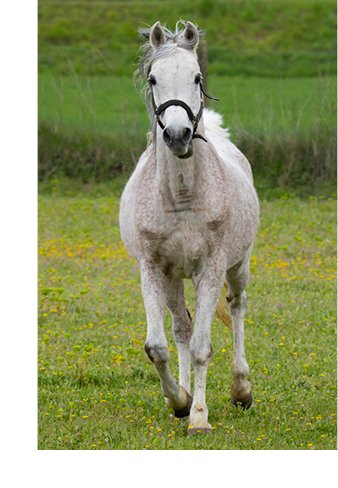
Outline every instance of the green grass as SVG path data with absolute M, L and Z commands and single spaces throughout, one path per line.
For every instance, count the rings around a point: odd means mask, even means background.
M 39 71 L 68 74 L 74 69 L 82 75 L 130 75 L 139 45 L 137 29 L 146 24 L 151 25 L 158 20 L 172 28 L 180 18 L 192 20 L 206 30 L 209 49 L 210 72 L 219 74 L 271 76 L 316 76 L 321 73 L 334 74 L 336 69 L 336 3 L 332 0 L 278 0 L 252 0 L 248 1 L 236 0 L 223 1 L 201 0 L 193 2 L 186 0 L 177 0 L 168 2 L 148 1 L 135 1 L 131 2 L 82 0 L 74 2 L 40 0 L 39 5 Z
M 222 102 L 213 106 L 224 115 L 225 125 L 230 128 L 233 140 L 246 154 L 256 171 L 270 181 L 272 185 L 309 186 L 313 192 L 318 179 L 333 182 L 336 172 L 336 113 L 335 109 L 336 63 L 336 3 L 332 0 L 230 0 L 226 2 L 218 0 L 175 0 L 170 2 L 144 1 L 80 1 L 40 0 L 39 5 L 39 178 L 47 179 L 55 175 L 100 180 L 110 179 L 123 170 L 128 172 L 132 169 L 145 145 L 148 122 L 143 102 L 134 89 L 132 75 L 137 66 L 140 43 L 137 33 L 139 27 L 160 20 L 172 29 L 179 18 L 190 19 L 207 31 L 209 91 L 219 96 Z
M 333 181 L 335 173 L 336 125 L 335 95 L 336 77 L 278 79 L 274 78 L 258 78 L 211 76 L 209 80 L 209 92 L 220 97 L 220 102 L 213 102 L 212 106 L 223 115 L 225 125 L 230 129 L 232 140 L 239 145 L 251 162 L 255 170 L 268 176 L 273 184 L 294 184 L 313 182 L 319 178 Z M 129 171 L 136 162 L 146 143 L 146 133 L 149 129 L 149 123 L 143 99 L 136 90 L 130 77 L 98 77 L 78 76 L 74 72 L 72 76 L 39 75 L 39 159 L 40 177 L 45 178 L 59 172 L 83 178 L 108 179 L 122 169 Z
M 328 77 L 279 79 L 211 76 L 209 80 L 209 92 L 220 98 L 220 102 L 212 102 L 212 107 L 223 114 L 225 124 L 235 136 L 244 128 L 249 132 L 257 134 L 268 132 L 273 136 L 282 132 L 289 133 L 301 129 L 304 133 L 323 123 L 329 127 L 335 127 L 335 115 L 336 77 Z M 143 98 L 135 88 L 132 78 L 122 77 L 81 77 L 74 74 L 72 77 L 48 75 L 39 75 L 39 123 L 48 123 L 57 129 L 63 127 L 72 130 L 89 131 L 108 135 L 112 133 L 141 130 L 143 134 L 150 128 Z
M 187 437 L 185 422 L 171 421 L 163 400 L 155 370 L 143 350 L 146 331 L 145 314 L 140 291 L 138 265 L 125 253 L 119 237 L 118 212 L 121 181 L 96 185 L 54 181 L 43 184 L 39 200 L 39 449 L 336 449 L 336 409 L 335 206 L 334 200 L 317 197 L 302 199 L 287 195 L 271 199 L 261 198 L 261 224 L 252 259 L 252 277 L 248 287 L 249 307 L 246 319 L 246 346 L 254 394 L 254 406 L 245 413 L 230 405 L 232 337 L 215 319 L 212 331 L 214 354 L 208 375 L 207 397 L 213 431 L 210 436 Z M 171 368 L 177 374 L 176 354 L 167 316 L 166 326 L 171 352 Z M 193 312 L 192 288 L 188 283 L 188 304 Z

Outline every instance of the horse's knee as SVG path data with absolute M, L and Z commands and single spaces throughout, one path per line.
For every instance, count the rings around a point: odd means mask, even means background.
M 194 366 L 204 365 L 208 364 L 211 358 L 213 353 L 213 349 L 211 344 L 209 341 L 204 343 L 198 343 L 192 340 L 190 344 L 190 347 L 191 359 Z
M 167 346 L 162 344 L 154 343 L 147 341 L 144 346 L 144 348 L 149 358 L 154 364 L 158 366 L 163 365 L 168 362 L 169 356 L 169 354 Z

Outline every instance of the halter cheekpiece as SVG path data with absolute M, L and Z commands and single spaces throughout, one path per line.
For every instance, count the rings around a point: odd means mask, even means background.
M 186 111 L 189 118 L 193 125 L 193 132 L 192 139 L 198 138 L 208 142 L 202 135 L 196 133 L 198 126 L 198 124 L 202 116 L 204 106 L 203 102 L 203 98 L 201 96 L 201 101 L 200 108 L 197 114 L 195 116 L 190 108 L 183 100 L 175 99 L 169 100 L 157 107 L 154 98 L 153 89 L 151 85 L 151 93 L 153 109 L 158 123 L 162 130 L 166 129 L 160 118 L 160 116 L 168 107 L 173 106 L 180 106 Z M 214 100 L 219 100 L 218 98 L 210 96 L 206 93 L 204 89 L 201 80 L 199 84 L 202 94 L 208 98 Z

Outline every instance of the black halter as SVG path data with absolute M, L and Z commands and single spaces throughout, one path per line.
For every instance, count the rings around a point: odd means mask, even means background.
M 193 132 L 192 139 L 198 138 L 208 142 L 202 135 L 196 133 L 198 126 L 200 120 L 202 115 L 204 106 L 203 102 L 203 98 L 201 96 L 201 101 L 200 108 L 197 114 L 198 115 L 194 115 L 191 109 L 184 101 L 176 99 L 169 100 L 157 107 L 154 98 L 153 90 L 151 86 L 152 103 L 157 122 L 163 131 L 165 128 L 160 118 L 160 116 L 168 107 L 173 106 L 178 106 L 182 107 L 186 111 L 189 118 L 193 125 Z M 219 100 L 218 98 L 207 95 L 203 88 L 202 81 L 199 84 L 201 91 L 207 98 L 215 100 Z

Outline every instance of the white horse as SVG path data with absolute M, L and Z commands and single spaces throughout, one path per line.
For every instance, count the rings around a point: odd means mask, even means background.
M 251 167 L 244 155 L 230 142 L 227 130 L 221 127 L 222 120 L 219 114 L 203 108 L 203 92 L 202 77 L 196 54 L 200 32 L 191 22 L 186 22 L 173 33 L 156 22 L 150 30 L 142 31 L 147 40 L 139 70 L 140 75 L 148 82 L 147 105 L 153 124 L 152 141 L 143 153 L 121 197 L 120 226 L 122 240 L 128 252 L 138 260 L 141 272 L 141 282 L 147 321 L 147 334 L 145 350 L 157 369 L 167 405 L 175 411 L 176 418 L 190 416 L 188 433 L 211 431 L 206 402 L 206 384 L 207 370 L 212 354 L 210 331 L 221 290 L 225 282 L 229 290 L 228 299 L 233 325 L 234 347 L 232 402 L 248 409 L 252 403 L 251 388 L 248 378 L 249 370 L 244 351 L 244 318 L 246 307 L 245 287 L 248 281 L 250 255 L 259 222 L 259 204 L 253 184 Z M 175 381 L 168 366 L 168 349 L 164 329 L 165 306 L 171 311 L 173 331 L 178 350 L 179 368 L 179 383 Z M 185 304 L 183 279 L 192 279 L 196 294 L 196 307 L 194 325 Z M 194 389 L 191 397 L 190 370 L 190 358 L 194 368 Z

